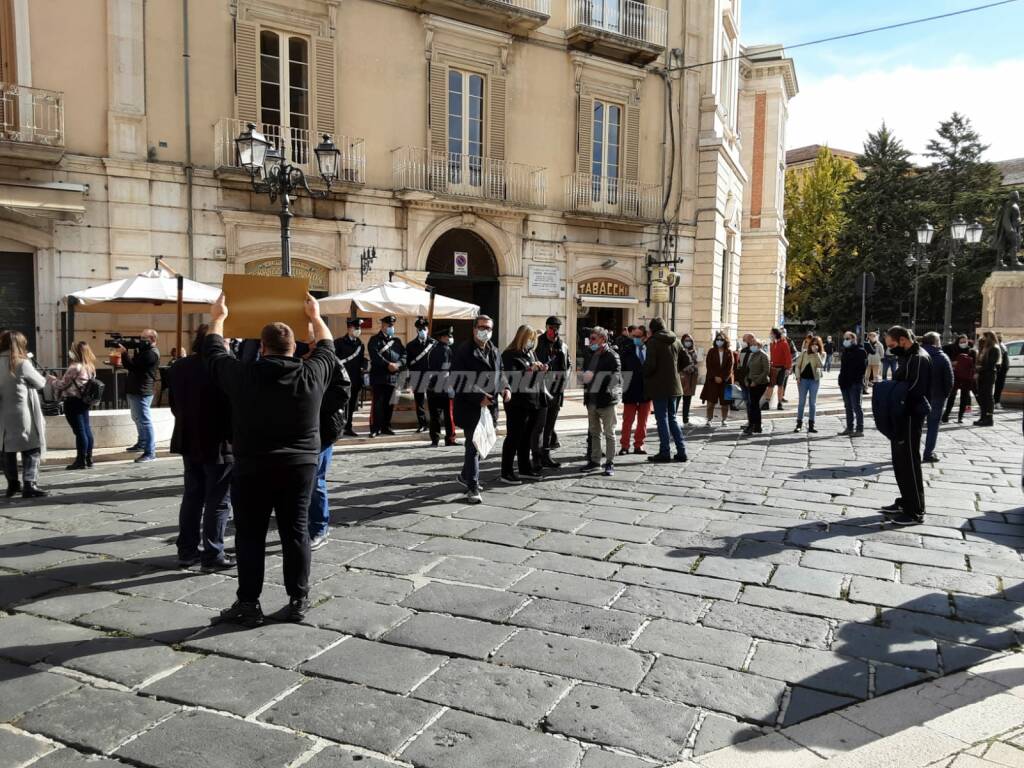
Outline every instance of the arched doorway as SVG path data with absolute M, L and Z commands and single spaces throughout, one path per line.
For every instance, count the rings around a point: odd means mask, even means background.
M 453 229 L 441 235 L 431 248 L 426 265 L 427 283 L 443 295 L 480 305 L 480 312 L 493 318 L 495 323 L 494 339 L 498 339 L 499 295 L 499 283 L 497 262 L 492 251 L 485 241 L 473 232 L 465 229 Z M 455 342 L 467 340 L 471 337 L 472 321 L 451 321 L 455 329 Z M 439 321 L 435 326 L 442 324 L 448 325 L 448 321 Z

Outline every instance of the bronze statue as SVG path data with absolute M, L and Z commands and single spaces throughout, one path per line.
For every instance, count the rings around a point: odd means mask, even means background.
M 1021 244 L 1021 221 L 1020 198 L 1019 192 L 1013 191 L 1001 207 L 996 223 L 996 229 L 994 241 L 997 257 L 996 269 L 1013 269 L 1024 266 L 1024 260 L 1019 252 Z

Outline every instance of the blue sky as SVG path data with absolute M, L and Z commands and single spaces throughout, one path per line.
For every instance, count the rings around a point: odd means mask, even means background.
M 802 94 L 792 101 L 788 145 L 792 147 L 812 143 L 823 143 L 858 151 L 866 134 L 885 119 L 913 152 L 920 152 L 940 119 L 957 109 L 969 115 L 990 147 L 989 160 L 1024 156 L 1024 97 L 1024 0 L 1007 5 L 951 18 L 830 43 L 792 50 Z M 746 44 L 771 43 L 791 44 L 983 4 L 982 0 L 743 0 L 742 15 L 743 39 Z M 1002 88 L 1016 94 L 1000 105 Z

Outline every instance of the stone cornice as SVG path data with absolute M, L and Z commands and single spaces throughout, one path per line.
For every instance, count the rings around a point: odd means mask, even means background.
M 276 214 L 261 213 L 228 209 L 223 209 L 218 212 L 224 224 L 260 228 L 280 229 L 280 220 Z M 296 216 L 292 221 L 292 229 L 298 231 L 307 231 L 346 235 L 352 232 L 357 222 L 332 219 L 323 219 L 301 216 Z

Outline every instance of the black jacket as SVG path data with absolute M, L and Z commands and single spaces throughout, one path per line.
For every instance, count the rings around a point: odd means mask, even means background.
M 563 338 L 559 336 L 552 340 L 545 333 L 538 337 L 534 354 L 537 360 L 549 366 L 545 376 L 546 389 L 554 398 L 559 406 L 564 396 L 564 392 L 568 377 L 572 369 L 572 362 L 570 358 L 567 345 Z
M 424 374 L 428 369 L 429 350 L 438 343 L 429 337 L 422 342 L 418 337 L 413 339 L 407 344 L 405 348 L 408 370 Z
M 602 352 L 592 354 L 585 370 L 595 373 L 590 382 L 584 384 L 584 404 L 588 406 L 593 405 L 602 408 L 615 405 L 621 401 L 622 393 L 621 363 L 618 353 L 609 346 Z
M 157 348 L 148 344 L 142 344 L 134 354 L 126 353 L 122 356 L 122 364 L 127 372 L 126 394 L 141 396 L 153 395 L 154 389 L 154 384 L 158 376 L 160 361 L 160 356 Z
M 930 355 L 916 343 L 906 350 L 895 356 L 899 362 L 893 377 L 895 381 L 904 382 L 908 387 L 906 396 L 907 406 L 910 411 L 919 415 L 925 415 L 930 411 L 929 398 L 931 393 L 932 377 L 932 363 Z
M 272 459 L 280 464 L 316 464 L 320 450 L 320 411 L 324 393 L 331 379 L 337 359 L 330 341 L 318 341 L 308 360 L 277 356 L 263 357 L 253 363 L 247 364 L 235 359 L 224 349 L 222 336 L 209 334 L 202 345 L 202 357 L 217 384 L 231 401 L 232 445 L 237 461 L 255 461 Z
M 542 373 L 530 368 L 536 361 L 531 353 L 509 350 L 505 350 L 501 356 L 501 363 L 504 380 L 511 390 L 511 396 L 509 401 L 506 405 L 506 411 L 519 409 L 524 410 L 538 410 L 546 404 L 546 399 L 543 393 L 544 382 Z
M 481 349 L 473 339 L 460 344 L 455 353 L 452 363 L 452 378 L 451 385 L 455 390 L 453 409 L 455 425 L 463 429 L 475 429 L 479 419 L 482 399 L 485 394 L 492 396 L 493 402 L 491 407 L 492 417 L 497 416 L 497 405 L 501 398 L 502 385 L 501 376 L 501 357 L 494 345 L 489 342 Z
M 863 383 L 868 363 L 868 352 L 863 346 L 855 344 L 849 347 L 842 347 L 840 369 L 838 379 L 838 386 L 844 387 Z
M 630 338 L 629 344 L 620 353 L 621 370 L 623 375 L 624 386 L 622 394 L 622 402 L 628 404 L 636 404 L 647 402 L 644 392 L 643 363 L 639 356 L 639 350 Z
M 397 336 L 389 337 L 379 332 L 370 339 L 367 345 L 367 349 L 370 365 L 370 385 L 396 385 L 398 381 L 398 373 L 406 366 L 406 356 L 405 347 Z M 390 372 L 387 367 L 390 362 L 398 365 L 398 371 Z
M 168 369 L 169 401 L 175 422 L 170 444 L 171 452 L 204 464 L 220 464 L 232 462 L 230 404 L 224 394 L 217 386 L 199 355 L 192 355 L 178 360 Z
M 344 367 L 352 383 L 358 387 L 362 387 L 362 373 L 367 370 L 367 361 L 364 344 L 359 338 L 352 338 L 347 335 L 334 340 L 335 353 Z
M 940 400 L 944 402 L 953 388 L 954 380 L 954 374 L 952 364 L 949 357 L 939 347 L 924 346 L 923 348 L 931 357 L 931 383 L 929 397 L 932 401 Z
M 427 373 L 420 385 L 424 391 L 430 395 L 448 397 L 448 390 L 451 385 L 450 378 L 450 373 L 454 356 L 454 348 L 450 345 L 439 342 L 433 346 L 427 357 Z
M 351 394 L 351 381 L 345 367 L 335 358 L 330 380 L 321 400 L 319 420 L 320 450 L 322 451 L 337 441 L 343 431 L 346 421 L 345 407 Z

